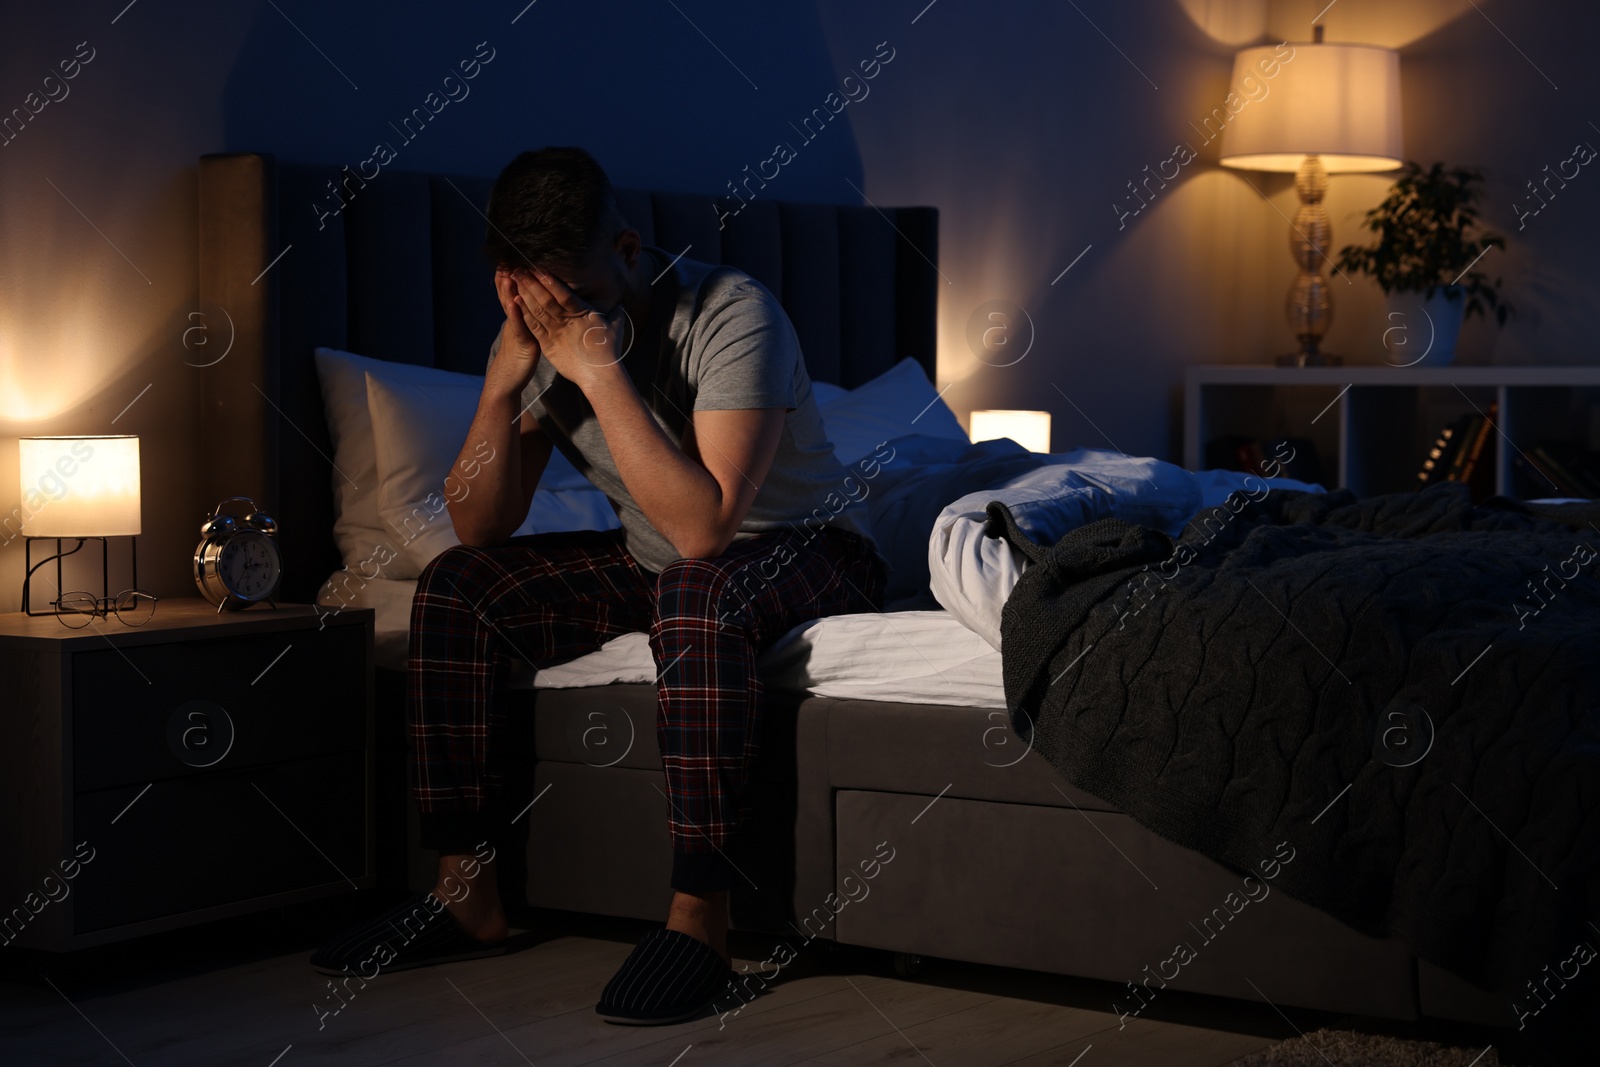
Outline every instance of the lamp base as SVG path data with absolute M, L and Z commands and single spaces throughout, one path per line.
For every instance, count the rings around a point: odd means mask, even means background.
M 1285 310 L 1292 334 L 1301 346 L 1294 365 L 1304 366 L 1327 365 L 1335 361 L 1319 354 L 1320 344 L 1330 325 L 1333 309 L 1332 294 L 1321 272 L 1323 263 L 1330 262 L 1326 251 L 1331 245 L 1331 221 L 1324 201 L 1328 183 L 1327 171 L 1319 156 L 1310 153 L 1302 159 L 1296 174 L 1296 189 L 1301 204 L 1290 226 L 1290 250 L 1298 271 L 1286 297 Z
M 1281 354 L 1274 358 L 1274 365 L 1281 367 L 1299 367 L 1342 366 L 1344 362 L 1343 357 L 1335 354 L 1298 352 Z
M 59 605 L 62 581 L 62 559 L 81 550 L 88 541 L 97 540 L 101 543 L 102 594 L 98 603 L 108 603 L 111 599 L 109 588 L 109 538 L 104 536 L 60 537 L 31 537 L 24 535 L 25 572 L 22 590 L 22 609 L 27 616 L 62 615 Z M 55 607 L 48 611 L 35 611 L 31 605 L 30 588 L 34 572 L 52 561 L 56 564 L 56 581 L 57 599 L 51 602 Z M 32 542 L 47 540 L 55 541 L 55 553 L 34 564 L 31 557 Z M 131 587 L 137 587 L 137 536 L 130 536 Z M 62 540 L 74 540 L 78 543 L 73 549 L 62 551 Z

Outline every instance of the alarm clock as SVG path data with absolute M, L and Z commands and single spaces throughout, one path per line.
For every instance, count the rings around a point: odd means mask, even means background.
M 194 575 L 200 593 L 220 611 L 242 609 L 263 601 L 271 602 L 281 576 L 281 558 L 276 539 L 278 527 L 274 520 L 260 511 L 249 497 L 233 497 L 218 503 L 211 517 L 200 527 L 201 539 L 194 556 Z M 224 506 L 241 500 L 250 507 L 242 516 L 223 513 Z

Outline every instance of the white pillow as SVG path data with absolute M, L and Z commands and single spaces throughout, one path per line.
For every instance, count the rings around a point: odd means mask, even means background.
M 870 453 L 881 443 L 909 434 L 920 434 L 969 442 L 968 435 L 915 360 L 907 358 L 879 376 L 827 402 L 819 401 L 819 409 L 827 435 L 834 445 L 837 459 L 846 466 Z
M 428 367 L 382 361 L 327 348 L 317 348 L 314 356 L 319 376 L 327 424 L 334 449 L 332 480 L 335 516 L 333 534 L 345 566 L 366 575 L 392 579 L 415 578 L 419 572 L 403 556 L 380 548 L 392 541 L 379 515 L 377 466 L 371 419 L 368 411 L 366 374 L 369 368 L 392 379 L 428 381 L 447 373 Z
M 451 470 L 465 442 L 482 391 L 482 377 L 450 374 L 426 382 L 382 377 L 367 371 L 367 399 L 374 438 L 378 484 L 378 512 L 390 544 L 418 571 L 440 553 L 460 543 L 445 505 L 448 498 L 459 499 L 473 491 L 472 471 Z M 578 473 L 559 453 L 554 451 L 527 515 L 513 535 L 572 530 L 608 530 L 620 525 L 607 498 Z

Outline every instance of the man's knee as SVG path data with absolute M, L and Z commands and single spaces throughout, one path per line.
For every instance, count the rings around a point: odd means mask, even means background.
M 481 547 L 458 544 L 440 553 L 423 568 L 418 579 L 417 591 L 439 597 L 456 598 L 469 597 L 473 589 L 481 586 L 483 573 L 489 565 L 489 551 Z
M 660 619 L 691 619 L 716 621 L 720 615 L 737 614 L 743 602 L 738 589 L 738 576 L 745 568 L 730 566 L 718 560 L 694 559 L 679 559 L 669 564 L 661 573 L 657 582 L 657 614 Z

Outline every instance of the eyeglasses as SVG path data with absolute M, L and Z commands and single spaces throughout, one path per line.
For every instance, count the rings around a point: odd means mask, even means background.
M 66 626 L 73 629 L 85 627 L 96 618 L 114 615 L 121 623 L 131 626 L 141 626 L 148 622 L 153 616 L 158 597 L 139 590 L 127 589 L 112 597 L 97 597 L 86 591 L 63 592 L 53 603 L 58 613 L 56 617 Z

